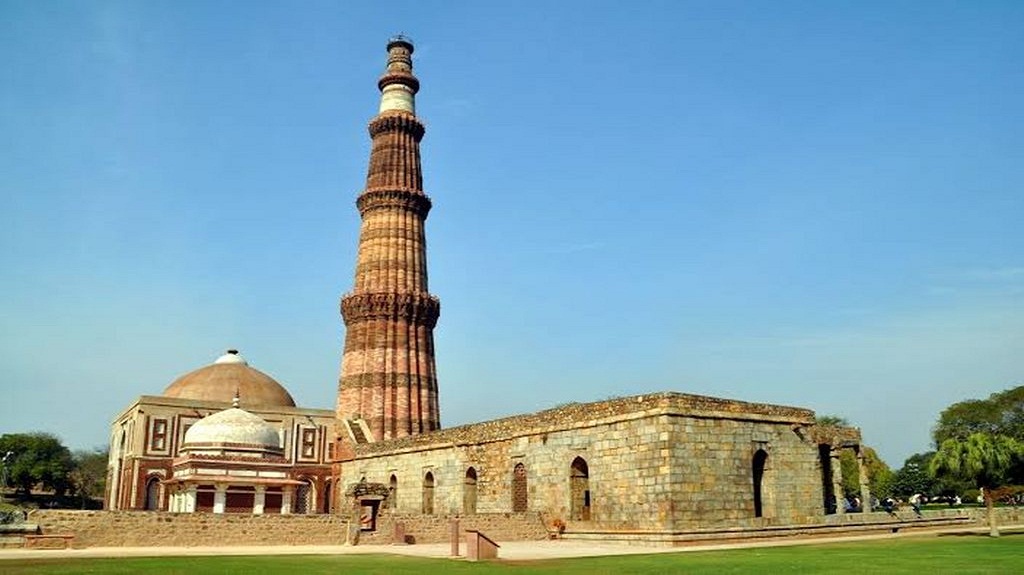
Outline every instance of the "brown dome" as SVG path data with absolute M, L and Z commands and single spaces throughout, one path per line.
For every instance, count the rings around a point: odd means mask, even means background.
M 181 376 L 164 390 L 163 396 L 231 403 L 237 392 L 242 405 L 248 408 L 259 407 L 296 407 L 295 402 L 286 389 L 268 375 L 248 366 L 244 359 L 233 349 L 226 354 L 217 359 L 214 363 Z

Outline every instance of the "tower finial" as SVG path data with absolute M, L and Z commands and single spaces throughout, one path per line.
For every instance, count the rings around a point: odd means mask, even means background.
M 240 402 L 240 396 L 238 388 L 236 388 L 236 391 L 232 400 L 232 407 L 235 408 L 239 408 Z
M 412 55 L 414 48 L 411 40 L 401 33 L 390 38 L 387 46 L 388 56 L 386 72 L 378 81 L 378 86 L 382 93 L 379 112 L 383 113 L 387 111 L 402 111 L 415 114 L 415 95 L 419 89 L 419 82 L 412 72 Z

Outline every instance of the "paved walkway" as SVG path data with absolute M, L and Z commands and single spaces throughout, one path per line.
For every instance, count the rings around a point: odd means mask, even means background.
M 602 542 L 565 540 L 549 541 L 520 541 L 500 543 L 499 557 L 504 560 L 531 560 L 616 555 L 688 552 L 763 547 L 773 547 L 915 537 L 932 537 L 945 534 L 987 533 L 987 528 L 969 528 L 959 527 L 904 533 L 825 537 L 797 538 L 713 544 L 695 544 L 682 547 L 661 547 Z M 0 561 L 7 559 L 129 557 L 236 555 L 303 555 L 388 554 L 440 558 L 449 558 L 450 546 L 446 544 L 334 546 L 249 546 L 227 547 L 115 547 L 60 550 L 40 550 L 6 549 L 0 550 Z M 1024 524 L 999 527 L 1005 533 L 1024 531 Z

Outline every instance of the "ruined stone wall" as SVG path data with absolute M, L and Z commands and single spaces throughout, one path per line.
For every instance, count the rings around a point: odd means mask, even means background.
M 191 513 L 187 514 L 165 512 L 38 510 L 30 513 L 28 523 L 38 523 L 43 534 L 74 534 L 73 547 L 197 546 L 264 545 L 338 545 L 346 543 L 347 518 L 336 515 L 268 515 Z
M 486 441 L 473 441 L 470 433 L 454 439 L 452 429 L 443 438 L 456 441 L 430 444 L 429 435 L 360 447 L 354 459 L 342 464 L 341 486 L 348 486 L 362 479 L 387 485 L 394 474 L 398 485 L 390 505 L 400 514 L 423 512 L 424 478 L 429 471 L 433 477 L 433 514 L 462 514 L 467 469 L 472 466 L 476 472 L 476 511 L 480 513 L 507 513 L 512 511 L 513 469 L 520 462 L 527 468 L 528 510 L 570 523 L 570 528 L 653 530 L 678 530 L 717 526 L 752 527 L 813 521 L 822 514 L 822 485 L 817 446 L 794 431 L 794 421 L 758 413 L 753 417 L 704 417 L 670 412 L 662 403 L 675 397 L 662 397 L 661 405 L 645 405 L 648 409 L 610 416 L 602 420 L 581 417 L 546 421 L 542 431 L 508 429 L 503 440 L 497 432 L 485 433 Z M 572 521 L 570 468 L 576 456 L 586 460 L 591 503 L 590 520 L 581 526 Z M 754 519 L 752 457 L 759 448 L 769 453 L 763 482 L 764 518 Z M 501 425 L 505 419 L 469 427 Z M 795 413 L 798 424 L 804 419 L 804 413 Z

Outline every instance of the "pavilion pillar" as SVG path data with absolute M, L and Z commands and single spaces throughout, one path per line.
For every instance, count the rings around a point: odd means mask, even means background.
M 833 489 L 835 500 L 835 513 L 843 516 L 846 512 L 844 503 L 845 495 L 843 487 L 843 481 L 840 456 L 843 449 L 833 447 L 830 452 Z
M 861 495 L 861 508 L 864 513 L 868 513 L 872 511 L 870 484 L 867 471 L 864 464 L 864 458 L 862 450 L 858 447 L 856 450 L 859 478 L 859 482 Z
M 226 497 L 227 485 L 221 484 L 215 485 L 215 490 L 213 506 L 213 513 L 217 514 L 221 514 L 225 513 L 226 503 Z
M 196 511 L 197 501 L 197 489 L 196 485 L 188 485 L 184 495 L 185 502 L 184 500 L 185 507 L 182 511 L 192 513 Z
M 253 513 L 259 515 L 264 513 L 265 501 L 266 487 L 262 485 L 255 486 L 255 491 Z
M 294 486 L 285 486 L 283 490 L 280 513 L 283 515 L 291 513 L 292 507 L 292 499 L 294 495 Z

